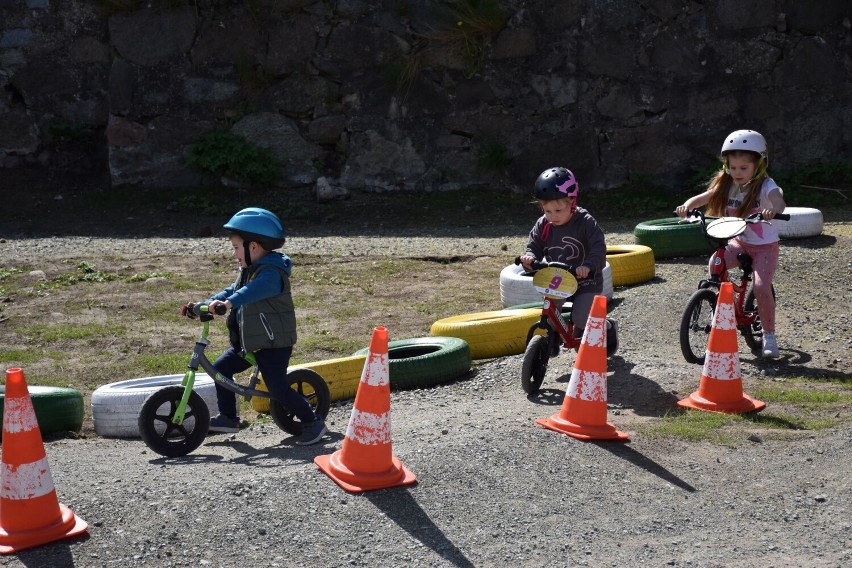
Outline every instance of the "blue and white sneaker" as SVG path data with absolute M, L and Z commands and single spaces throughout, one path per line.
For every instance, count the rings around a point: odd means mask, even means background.
M 327 432 L 328 431 L 324 421 L 319 418 L 311 422 L 304 423 L 302 433 L 296 443 L 298 445 L 302 446 L 315 444 L 320 441 Z
M 230 433 L 234 433 L 239 432 L 239 426 L 240 422 L 239 419 L 233 419 L 221 414 L 219 414 L 210 420 L 209 431 L 213 432 Z

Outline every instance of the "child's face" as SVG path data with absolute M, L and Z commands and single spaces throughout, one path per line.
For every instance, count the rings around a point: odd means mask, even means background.
M 756 167 L 756 162 L 753 157 L 746 154 L 733 154 L 728 157 L 728 166 L 729 172 L 735 183 L 742 186 L 751 180 L 754 175 Z
M 540 202 L 542 210 L 547 220 L 554 225 L 558 226 L 563 225 L 569 222 L 573 215 L 572 206 L 574 202 L 574 198 L 565 198 L 561 199 Z
M 232 255 L 238 262 L 241 268 L 245 268 L 248 266 L 246 262 L 244 242 L 243 238 L 235 234 L 233 234 L 229 236 L 233 247 Z M 256 243 L 251 243 L 250 247 L 256 246 Z

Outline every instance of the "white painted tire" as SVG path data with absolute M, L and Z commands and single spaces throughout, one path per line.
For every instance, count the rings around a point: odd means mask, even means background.
M 779 236 L 782 238 L 803 238 L 816 236 L 822 233 L 823 227 L 823 216 L 820 210 L 812 208 L 802 207 L 786 207 L 783 213 L 790 214 L 791 218 L 789 221 L 771 221 L 779 228 Z
M 180 385 L 184 374 L 148 377 L 121 381 L 101 386 L 92 393 L 91 400 L 93 421 L 96 434 L 105 437 L 139 438 L 138 416 L 144 402 L 149 395 L 165 386 Z M 212 379 L 205 373 L 197 373 L 193 389 L 206 401 L 212 417 L 218 413 L 215 385 Z
M 532 276 L 524 275 L 524 267 L 512 264 L 505 267 L 500 274 L 500 291 L 502 306 L 506 308 L 514 306 L 533 303 L 542 301 L 542 294 L 533 288 Z M 609 262 L 607 262 L 602 273 L 603 279 L 603 286 L 602 293 L 608 301 L 612 300 L 613 293 L 612 268 Z

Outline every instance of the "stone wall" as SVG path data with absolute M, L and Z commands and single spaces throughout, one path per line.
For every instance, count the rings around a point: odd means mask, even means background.
M 606 188 L 641 179 L 676 189 L 697 171 L 711 167 L 725 134 L 740 127 L 761 130 L 769 139 L 772 168 L 784 170 L 852 157 L 852 35 L 852 3 L 847 0 L 640 0 L 193 0 L 0 0 L 0 169 L 36 164 L 57 171 L 109 171 L 113 185 L 183 186 L 215 182 L 186 165 L 185 154 L 200 134 L 226 128 L 271 151 L 281 166 L 281 186 L 312 187 L 320 177 L 325 186 L 379 190 L 445 190 L 476 186 L 528 188 L 539 171 L 556 163 L 574 169 L 584 187 Z

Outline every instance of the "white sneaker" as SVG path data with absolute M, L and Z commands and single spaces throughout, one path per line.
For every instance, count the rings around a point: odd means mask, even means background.
M 763 347 L 762 354 L 764 358 L 779 358 L 780 356 L 775 335 L 774 333 L 765 333 L 763 337 Z

